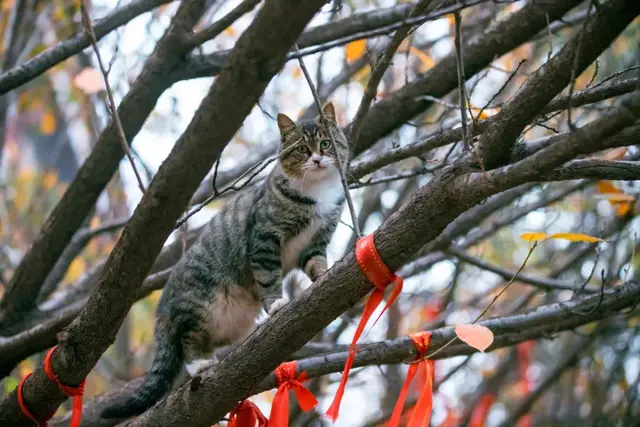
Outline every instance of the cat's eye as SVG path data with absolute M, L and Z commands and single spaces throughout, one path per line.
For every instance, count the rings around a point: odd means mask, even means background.
M 322 150 L 326 150 L 330 148 L 331 146 L 331 142 L 328 140 L 322 140 L 320 143 L 320 147 Z
M 308 152 L 308 148 L 306 146 L 302 145 L 297 147 L 297 151 L 301 153 L 306 154 Z

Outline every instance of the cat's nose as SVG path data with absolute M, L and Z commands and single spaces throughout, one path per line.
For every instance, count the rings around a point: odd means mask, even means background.
M 322 156 L 314 153 L 313 155 L 312 153 L 311 159 L 317 166 L 321 166 Z

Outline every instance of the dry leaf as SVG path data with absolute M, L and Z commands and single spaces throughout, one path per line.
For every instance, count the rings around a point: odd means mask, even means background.
M 524 233 L 519 237 L 522 239 L 530 242 L 532 241 L 536 241 L 543 240 L 547 238 L 547 234 L 543 232 L 526 232 L 528 233 Z
M 56 172 L 50 171 L 43 174 L 42 179 L 42 184 L 44 188 L 48 190 L 52 188 L 58 181 L 58 177 Z
M 55 132 L 56 128 L 56 118 L 52 112 L 45 112 L 40 123 L 40 132 L 44 135 L 51 135 Z
M 597 186 L 598 192 L 602 194 L 609 193 L 619 193 L 623 192 L 619 189 L 610 181 L 602 180 L 604 181 L 598 181 Z
M 428 69 L 432 68 L 435 64 L 434 60 L 431 57 L 414 46 L 411 46 L 409 49 L 410 52 L 416 56 L 420 60 L 421 64 L 419 71 L 422 73 L 426 72 Z
M 293 71 L 292 76 L 294 79 L 298 79 L 300 77 L 302 72 L 300 67 L 295 67 Z
M 365 53 L 366 49 L 366 39 L 361 39 L 363 40 L 358 40 L 351 42 L 346 45 L 346 57 L 348 62 L 350 63 L 355 61 L 361 57 Z
M 236 32 L 232 25 L 231 27 L 227 27 L 224 31 L 225 34 L 231 37 L 235 37 L 237 33 Z
M 630 202 L 635 200 L 635 197 L 622 193 L 610 193 L 606 194 L 603 194 L 597 197 L 605 199 L 612 203 L 615 203 Z
M 626 155 L 627 151 L 627 147 L 620 147 L 607 151 L 602 157 L 602 159 L 611 161 L 623 159 L 622 158 Z
M 490 329 L 480 325 L 460 324 L 455 326 L 455 332 L 458 338 L 472 347 L 484 352 L 494 341 L 494 336 Z
M 616 210 L 616 214 L 619 216 L 623 216 L 627 215 L 630 211 L 632 207 L 632 203 L 622 203 L 617 206 Z
M 88 94 L 92 94 L 97 92 L 103 89 L 104 85 L 103 78 L 101 74 L 97 69 L 90 67 L 86 67 L 79 72 L 75 77 L 73 81 L 75 86 L 82 90 L 84 92 Z
M 578 233 L 556 233 L 548 237 L 554 239 L 562 239 L 570 241 L 590 242 L 591 243 L 600 242 L 604 241 L 602 239 L 584 234 Z

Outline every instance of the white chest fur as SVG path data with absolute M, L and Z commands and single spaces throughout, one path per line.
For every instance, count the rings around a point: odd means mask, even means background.
M 300 233 L 286 242 L 282 250 L 281 264 L 283 275 L 296 267 L 301 253 L 305 247 L 309 244 L 320 226 L 322 226 L 323 221 L 321 217 L 335 209 L 336 202 L 343 193 L 341 182 L 338 173 L 324 180 L 313 182 L 303 182 L 299 190 L 303 196 L 311 198 L 316 201 L 314 207 L 318 217 L 311 220 L 305 229 Z

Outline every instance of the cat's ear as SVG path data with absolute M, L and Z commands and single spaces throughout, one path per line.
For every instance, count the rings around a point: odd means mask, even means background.
M 328 102 L 323 108 L 323 113 L 326 118 L 331 121 L 336 122 L 336 116 L 334 107 L 332 103 L 333 102 Z
M 280 113 L 277 116 L 277 123 L 281 133 L 284 133 L 290 130 L 295 128 L 296 126 L 295 122 L 290 119 L 287 115 Z

